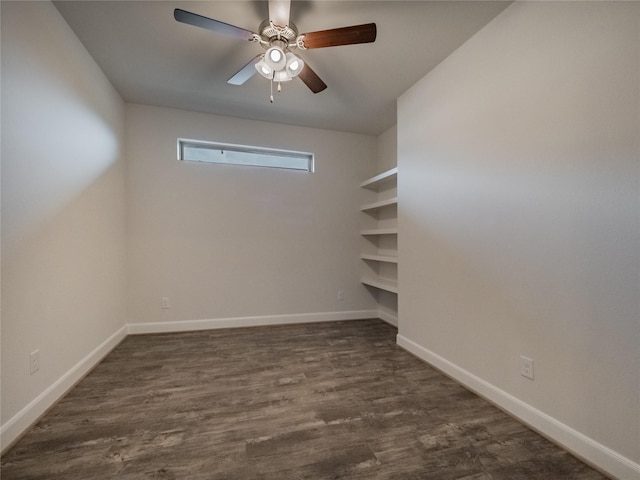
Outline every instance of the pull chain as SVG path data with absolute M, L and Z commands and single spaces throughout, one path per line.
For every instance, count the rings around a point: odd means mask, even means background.
M 273 76 L 270 81 L 270 103 L 274 103 L 273 90 Z M 274 75 L 275 77 L 275 72 Z
M 274 103 L 273 87 L 273 83 L 275 79 L 275 73 L 274 71 L 270 80 L 270 103 Z M 278 81 L 277 86 L 277 91 L 278 93 L 282 91 L 281 83 L 282 82 Z

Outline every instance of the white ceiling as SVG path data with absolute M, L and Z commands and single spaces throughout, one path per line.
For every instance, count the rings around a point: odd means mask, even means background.
M 492 19 L 511 2 L 501 1 L 325 1 L 292 1 L 291 18 L 301 33 L 372 22 L 377 24 L 378 35 L 375 43 L 334 47 L 297 52 L 329 86 L 325 91 L 314 94 L 298 79 L 283 84 L 283 92 L 276 95 L 274 104 L 269 103 L 269 81 L 257 74 L 241 86 L 228 85 L 225 81 L 263 49 L 259 45 L 223 36 L 208 30 L 177 22 L 173 19 L 173 8 L 180 8 L 253 31 L 268 17 L 267 1 L 84 1 L 75 0 L 53 2 L 125 101 L 320 128 L 378 135 L 396 123 L 396 99 L 405 91 Z

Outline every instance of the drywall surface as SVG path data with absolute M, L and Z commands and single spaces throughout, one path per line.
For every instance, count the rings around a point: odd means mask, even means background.
M 640 462 L 640 382 L 639 241 L 640 93 L 639 88 L 640 4 L 633 2 L 515 2 L 399 99 L 398 124 L 400 284 L 400 336 L 432 355 L 557 420 L 609 456 Z M 534 359 L 534 381 L 519 374 L 519 355 Z
M 130 323 L 167 322 L 376 310 L 376 302 L 359 282 L 359 183 L 376 171 L 376 137 L 305 128 L 156 107 L 128 104 L 126 108 L 127 130 L 128 263 L 129 269 L 128 307 Z M 278 169 L 177 161 L 177 138 L 182 138 L 311 152 L 315 154 L 315 173 Z M 169 297 L 169 309 L 161 309 L 161 297 Z M 344 300 L 338 300 L 338 290 L 344 291 Z
M 397 166 L 397 125 L 394 125 L 378 136 L 377 153 L 378 151 L 378 172 L 383 172 L 388 170 Z
M 2 430 L 20 411 L 50 388 L 125 324 L 125 191 L 122 147 L 125 104 L 50 2 L 2 2 L 2 79 L 2 164 L 1 222 L 2 242 Z M 40 370 L 31 376 L 29 354 L 37 349 L 40 354 Z

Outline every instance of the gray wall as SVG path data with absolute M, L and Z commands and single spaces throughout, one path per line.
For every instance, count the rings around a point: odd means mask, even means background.
M 401 97 L 398 111 L 400 338 L 422 355 L 434 359 L 459 378 L 475 382 L 498 400 L 510 403 L 568 438 L 568 445 L 603 465 L 618 456 L 637 463 L 640 459 L 640 354 L 639 267 L 640 41 L 640 4 L 620 2 L 516 2 Z M 520 354 L 535 360 L 535 381 L 519 376 Z
M 371 136 L 281 125 L 158 107 L 127 105 L 127 177 L 129 269 L 129 322 L 134 323 L 165 322 L 182 329 L 185 325 L 172 322 L 232 319 L 238 317 L 262 317 L 276 315 L 307 315 L 308 320 L 330 318 L 335 313 L 378 310 L 376 303 L 359 281 L 359 182 L 375 173 L 376 137 Z M 276 169 L 182 162 L 176 160 L 176 138 L 185 138 L 314 152 L 316 165 L 315 173 Z M 171 309 L 160 310 L 162 296 L 170 297 Z M 344 291 L 344 301 L 337 300 L 338 289 Z
M 60 393 L 73 382 L 75 368 L 107 339 L 125 326 L 125 194 L 123 148 L 124 105 L 119 96 L 54 7 L 48 2 L 2 2 L 2 210 L 1 214 L 2 246 L 2 402 L 3 447 L 48 405 L 45 397 L 55 391 Z M 29 370 L 29 353 L 40 349 L 40 370 L 32 376 Z

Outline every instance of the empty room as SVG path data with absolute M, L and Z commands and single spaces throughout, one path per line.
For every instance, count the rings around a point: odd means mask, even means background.
M 448 480 L 640 480 L 640 1 L 523 1 L 247 0 L 225 1 L 4 1 L 0 2 L 1 65 L 0 470 L 1 479 Z

